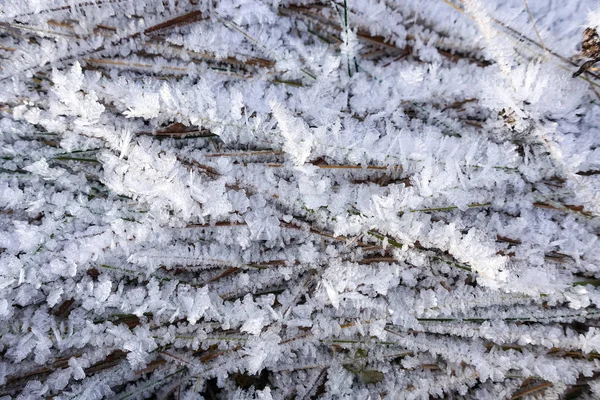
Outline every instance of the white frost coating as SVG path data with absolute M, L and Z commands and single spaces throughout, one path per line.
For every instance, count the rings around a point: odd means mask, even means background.
M 580 388 L 585 396 L 600 397 L 595 378 L 600 350 L 600 109 L 597 70 L 572 77 L 583 62 L 594 62 L 595 36 L 588 31 L 587 58 L 579 59 L 583 30 L 600 26 L 597 0 L 548 1 L 498 0 L 365 0 L 326 2 L 249 0 L 129 1 L 0 0 L 0 395 L 1 399 L 225 398 L 229 399 L 446 398 L 565 398 Z
M 482 234 L 474 229 L 471 229 L 466 235 L 450 242 L 449 248 L 449 252 L 455 256 L 458 261 L 465 262 L 472 266 L 474 270 L 478 272 L 482 284 L 494 288 L 499 288 L 507 278 L 509 272 L 505 270 L 506 264 L 506 258 L 497 255 L 493 246 L 485 244 Z
M 307 124 L 301 118 L 292 116 L 294 115 L 282 105 L 274 101 L 270 101 L 270 106 L 274 116 L 279 126 L 282 137 L 285 139 L 283 146 L 284 151 L 291 157 L 294 165 L 300 166 L 304 164 L 310 156 L 311 150 L 313 143 L 313 134 Z
M 44 157 L 34 163 L 27 166 L 24 169 L 32 173 L 40 176 L 46 180 L 55 180 L 62 176 L 65 172 L 64 170 L 57 168 L 51 168 Z
M 338 292 L 336 290 L 330 282 L 326 280 L 323 280 L 322 283 L 325 288 L 328 297 L 330 301 L 334 308 L 339 308 L 340 301 Z
M 84 125 L 90 125 L 98 122 L 101 115 L 105 110 L 104 106 L 97 102 L 98 98 L 93 91 L 86 94 L 82 93 L 84 78 L 80 63 L 76 61 L 68 73 L 64 74 L 55 69 L 52 72 L 53 85 L 52 90 L 57 97 L 60 103 L 53 103 L 53 113 L 58 114 L 75 115 L 81 117 L 76 121 Z
M 208 294 L 208 290 L 204 288 L 190 292 L 186 291 L 181 292 L 178 297 L 182 310 L 187 317 L 187 319 L 193 326 L 200 319 L 211 305 L 211 300 Z

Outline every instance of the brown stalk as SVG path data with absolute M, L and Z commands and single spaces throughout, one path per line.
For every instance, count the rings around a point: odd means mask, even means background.
M 16 24 L 4 22 L 0 22 L 0 28 L 4 28 L 5 30 L 14 32 L 17 31 L 25 31 L 34 32 L 50 36 L 60 36 L 70 38 L 82 39 L 83 37 L 79 36 L 79 35 L 63 33 L 50 30 L 46 30 L 27 25 L 21 24 Z
M 590 212 L 585 211 L 583 206 L 579 205 L 562 205 L 562 207 L 549 204 L 542 202 L 536 202 L 532 204 L 534 207 L 562 211 L 571 211 L 576 212 L 585 216 L 593 216 Z
M 223 272 L 217 275 L 210 279 L 207 283 L 213 283 L 219 280 L 228 276 L 234 275 L 240 271 L 240 268 L 234 267 L 230 267 L 232 268 L 228 268 Z
M 207 154 L 206 156 L 207 158 L 222 157 L 233 157 L 250 156 L 273 155 L 280 155 L 285 153 L 282 151 L 269 150 L 267 151 L 252 151 L 248 152 L 228 153 L 217 153 Z
M 402 171 L 402 166 L 393 166 L 389 167 L 383 166 L 371 166 L 349 165 L 314 165 L 322 169 L 356 169 L 379 170 L 388 170 L 389 169 Z M 284 166 L 284 164 L 274 163 L 267 163 L 266 166 L 273 168 L 279 168 Z
M 331 234 L 317 230 L 317 229 L 311 227 L 307 230 L 311 233 L 331 239 L 339 241 L 344 241 L 348 240 L 345 237 L 341 236 L 335 236 Z M 287 228 L 296 230 L 301 231 L 305 231 L 305 229 L 300 226 L 294 224 L 288 223 L 282 220 L 280 220 L 280 226 Z
M 150 63 L 130 62 L 126 60 L 99 59 L 95 58 L 90 58 L 86 60 L 86 62 L 93 65 L 93 64 L 101 66 L 119 66 L 128 68 L 132 69 L 136 68 L 143 69 L 152 69 L 156 68 L 156 65 Z M 171 71 L 175 73 L 186 73 L 190 71 L 189 67 L 181 67 L 169 65 L 163 65 L 158 68 L 167 71 Z M 215 73 L 247 79 L 253 77 L 250 75 L 245 75 L 238 73 L 234 72 L 222 71 L 214 71 Z
M 132 62 L 124 60 L 98 59 L 94 58 L 90 58 L 86 60 L 86 62 L 92 64 L 122 66 L 132 68 L 139 68 L 152 69 L 156 67 L 151 64 L 147 64 L 136 62 Z M 159 68 L 163 69 L 181 72 L 189 71 L 187 67 L 163 66 Z
M 187 49 L 182 46 L 167 42 L 163 38 L 157 37 L 149 40 L 147 43 L 152 44 L 158 44 L 180 53 L 184 53 L 198 60 L 210 60 L 216 62 L 240 66 L 252 66 L 270 69 L 274 67 L 275 62 L 271 60 L 250 55 L 239 54 L 222 58 L 218 57 L 214 54 L 206 52 L 199 52 Z
M 302 6 L 288 5 L 279 9 L 280 13 L 289 15 L 294 13 L 303 15 L 320 25 L 326 30 L 332 30 L 339 34 L 343 29 L 337 22 L 311 11 L 312 9 L 325 7 L 316 7 L 313 5 Z M 405 48 L 400 48 L 388 42 L 385 37 L 377 35 L 370 35 L 365 29 L 359 29 L 356 33 L 357 38 L 363 42 L 372 45 L 391 51 L 399 51 L 404 53 L 397 58 L 402 58 L 412 53 L 412 48 L 409 44 Z M 458 51 L 445 46 L 440 43 L 436 43 L 435 46 L 440 54 L 453 62 L 458 62 L 461 58 L 482 67 L 490 65 L 490 61 L 482 60 L 467 54 L 462 51 Z M 340 38 L 336 36 L 329 35 L 338 43 L 343 42 Z M 416 39 L 410 34 L 404 38 L 408 41 Z M 427 29 L 434 30 L 432 26 Z M 426 43 L 429 40 L 425 39 Z M 388 62 L 385 66 L 389 65 Z
M 146 373 L 151 372 L 160 367 L 166 364 L 166 360 L 162 359 L 156 359 L 148 364 L 148 366 L 140 370 L 135 372 L 135 375 L 141 375 Z
M 496 241 L 502 242 L 506 242 L 515 245 L 520 245 L 522 242 L 520 240 L 502 236 L 501 235 L 497 235 L 496 237 Z
M 208 175 L 212 178 L 215 179 L 221 175 L 216 169 L 210 166 L 199 163 L 197 160 L 188 160 L 181 157 L 177 156 L 177 158 L 181 163 L 189 168 L 193 169 L 195 168 L 200 170 L 204 173 Z
M 240 226 L 244 226 L 248 225 L 244 222 L 221 221 L 220 221 L 213 224 L 190 224 L 186 225 L 186 228 L 206 228 L 221 227 Z
M 152 33 L 172 27 L 177 26 L 184 25 L 202 20 L 207 18 L 202 16 L 201 11 L 196 10 L 183 15 L 182 15 L 158 24 L 148 28 L 144 30 L 144 34 L 148 34 Z
M 362 264 L 368 264 L 382 262 L 384 262 L 393 263 L 398 261 L 393 257 L 372 257 L 370 258 L 364 258 L 357 263 Z
M 338 32 L 342 32 L 342 27 L 336 22 L 334 22 L 316 13 L 311 12 L 310 9 L 315 7 L 307 6 L 288 5 L 284 7 L 280 7 L 279 11 L 284 14 L 289 14 L 289 11 L 302 14 L 326 26 L 326 27 L 331 28 Z M 360 29 L 356 34 L 358 38 L 368 43 L 386 48 L 390 50 L 403 51 L 403 49 L 401 49 L 392 44 L 386 42 L 386 38 L 382 36 L 374 36 Z M 340 38 L 335 38 L 340 42 L 342 42 Z
M 162 129 L 155 132 L 143 131 L 137 132 L 138 135 L 166 136 L 171 136 L 184 137 L 188 135 L 193 135 L 198 133 L 205 134 L 212 134 L 209 130 L 201 127 L 195 126 L 186 126 L 178 122 L 175 122 Z
M 87 376 L 88 375 L 113 367 L 118 364 L 126 357 L 127 353 L 121 350 L 115 350 L 110 354 L 103 360 L 84 370 Z
M 544 382 L 542 383 L 530 388 L 520 390 L 514 394 L 511 398 L 511 400 L 514 400 L 519 399 L 532 394 L 538 392 L 542 391 L 553 386 L 554 385 L 550 382 Z M 525 383 L 524 381 L 524 385 L 526 385 Z
M 529 7 L 528 0 L 523 0 L 529 17 L 534 29 L 540 43 L 545 53 L 547 50 L 540 33 L 535 23 L 535 21 Z
M 162 356 L 166 356 L 171 358 L 177 361 L 182 364 L 189 365 L 190 365 L 190 362 L 178 356 L 177 356 L 165 351 L 161 351 L 159 354 Z

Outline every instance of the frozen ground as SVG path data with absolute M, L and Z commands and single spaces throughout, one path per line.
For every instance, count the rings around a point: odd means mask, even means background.
M 93 399 L 158 398 L 181 399 L 413 399 L 600 398 L 600 76 L 592 68 L 573 78 L 582 63 L 600 56 L 600 39 L 592 34 L 600 22 L 595 0 L 352 0 L 332 2 L 233 0 L 215 1 L 193 0 L 0 0 L 0 399 Z M 581 43 L 585 28 L 589 33 L 583 57 Z

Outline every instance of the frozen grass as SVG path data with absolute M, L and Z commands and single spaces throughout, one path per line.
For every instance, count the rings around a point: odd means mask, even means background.
M 579 47 L 584 29 L 600 23 L 590 1 L 554 2 L 523 0 L 484 2 L 473 0 L 293 2 L 229 1 L 10 1 L 0 8 L 0 395 L 23 399 L 169 398 L 173 399 L 454 398 L 594 398 L 599 396 L 600 326 L 599 312 L 600 116 L 594 35 L 587 30 L 582 54 Z

